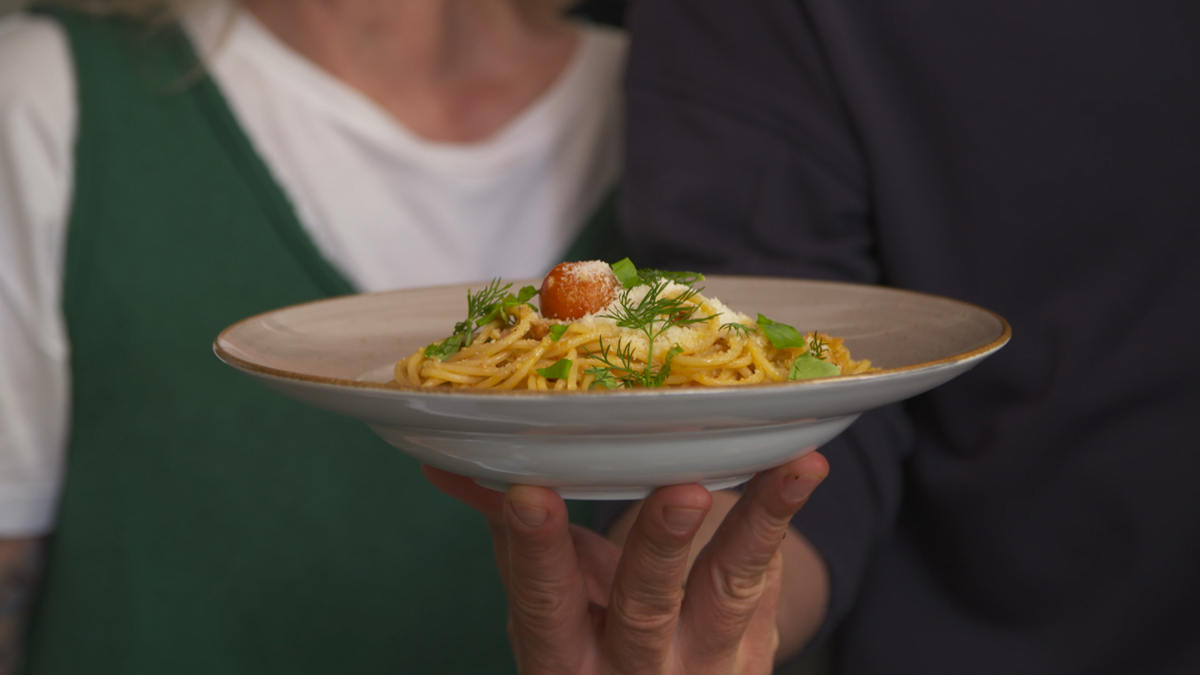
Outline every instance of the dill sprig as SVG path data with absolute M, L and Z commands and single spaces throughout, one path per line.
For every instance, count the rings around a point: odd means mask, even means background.
M 819 359 L 826 360 L 831 351 L 829 345 L 814 331 L 812 340 L 809 345 L 809 349 L 808 353 L 814 357 Z
M 655 366 L 649 360 L 642 369 L 638 370 L 633 344 L 627 341 L 618 341 L 617 346 L 612 350 L 600 339 L 600 353 L 594 353 L 585 348 L 586 355 L 605 365 L 587 368 L 584 372 L 593 375 L 594 379 L 591 388 L 602 387 L 609 389 L 642 387 L 647 388 L 663 387 L 670 374 L 672 359 L 684 350 L 677 344 L 668 351 L 661 366 Z M 616 363 L 609 355 L 615 354 Z
M 641 299 L 634 304 L 628 292 L 622 292 L 617 305 L 612 314 L 601 316 L 614 319 L 618 326 L 634 329 L 652 337 L 657 337 L 673 326 L 689 325 L 706 321 L 714 317 L 694 317 L 700 306 L 688 302 L 700 292 L 691 286 L 678 295 L 671 297 L 663 295 L 670 281 L 661 277 L 648 285 L 649 289 Z
M 507 323 L 511 323 L 511 317 L 507 309 L 523 304 L 527 304 L 538 292 L 533 286 L 522 287 L 517 295 L 510 293 L 511 283 L 502 285 L 501 279 L 493 279 L 487 287 L 477 293 L 467 292 L 468 315 L 466 320 L 457 323 L 453 333 L 444 340 L 427 346 L 424 351 L 425 357 L 445 360 L 462 349 L 471 345 L 475 336 L 475 331 L 501 317 Z
M 737 322 L 732 322 L 726 323 L 719 327 L 723 330 L 727 329 L 740 334 L 745 337 L 749 337 L 753 331 L 747 325 Z
M 700 291 L 691 287 L 674 296 L 664 294 L 673 279 L 668 276 L 651 276 L 652 280 L 642 285 L 648 286 L 646 293 L 636 301 L 631 296 L 628 288 L 622 291 L 611 314 L 601 315 L 615 321 L 618 327 L 628 328 L 639 332 L 647 338 L 647 352 L 644 366 L 639 369 L 635 362 L 633 342 L 619 340 L 614 349 L 601 342 L 599 354 L 588 351 L 588 356 L 604 364 L 584 370 L 595 377 L 592 387 L 601 386 L 608 388 L 662 387 L 670 374 L 671 363 L 674 357 L 684 350 L 676 344 L 666 353 L 662 366 L 654 364 L 654 353 L 656 340 L 674 326 L 686 326 L 711 320 L 717 314 L 701 317 L 696 316 L 699 306 L 690 302 Z
M 796 380 L 810 379 L 840 375 L 842 370 L 835 364 L 829 361 L 828 357 L 832 355 L 832 349 L 815 331 L 806 351 L 798 356 L 793 362 L 789 370 L 789 380 Z

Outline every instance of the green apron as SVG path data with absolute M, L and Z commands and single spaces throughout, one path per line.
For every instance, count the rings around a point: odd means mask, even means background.
M 177 28 L 150 29 L 124 20 L 44 10 L 65 25 L 76 59 L 80 115 L 73 208 L 69 225 L 63 305 L 72 346 L 73 408 L 65 487 L 39 601 L 32 618 L 26 655 L 28 673 L 159 675 L 266 673 L 490 673 L 513 671 L 505 633 L 504 599 L 484 522 L 476 513 L 432 489 L 423 479 L 417 463 L 379 440 L 364 425 L 294 403 L 224 366 L 212 355 L 211 340 L 228 324 L 274 308 L 355 291 L 317 251 L 211 80 L 199 70 L 189 44 Z M 612 224 L 592 222 L 590 238 Z

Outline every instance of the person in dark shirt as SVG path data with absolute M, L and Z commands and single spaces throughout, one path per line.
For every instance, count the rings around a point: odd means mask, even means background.
M 719 273 L 797 276 L 897 286 L 962 299 L 994 310 L 1011 321 L 1013 341 L 967 376 L 900 406 L 872 411 L 826 447 L 830 475 L 792 522 L 792 531 L 818 554 L 823 571 L 784 578 L 824 589 L 801 602 L 786 584 L 780 607 L 780 656 L 828 638 L 837 673 L 1162 673 L 1200 673 L 1200 459 L 1193 421 L 1200 408 L 1200 122 L 1200 4 L 1186 0 L 1134 5 L 1115 1 L 1020 0 L 985 4 L 942 0 L 642 0 L 633 5 L 623 223 L 638 265 Z M 654 521 L 636 524 L 623 561 L 642 575 L 619 578 L 611 597 L 624 603 L 646 584 L 669 576 L 637 566 Z M 544 611 L 515 615 L 517 652 L 554 655 Z M 661 638 L 659 673 L 713 647 Z M 536 550 L 536 539 L 509 525 L 505 535 L 511 561 Z M 611 654 L 641 646 L 599 632 L 596 649 Z M 522 563 L 507 570 L 510 588 L 544 571 Z M 742 661 L 713 659 L 711 672 L 751 672 Z M 797 601 L 819 621 L 784 623 Z M 727 536 L 708 557 L 733 557 Z M 762 498 L 755 485 L 742 500 Z

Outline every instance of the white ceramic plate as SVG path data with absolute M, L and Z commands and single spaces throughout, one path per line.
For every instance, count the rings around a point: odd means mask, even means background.
M 985 309 L 945 298 L 875 286 L 750 277 L 710 277 L 697 285 L 733 309 L 754 316 L 757 312 L 806 332 L 813 329 L 844 338 L 854 358 L 869 358 L 879 371 L 853 376 L 742 387 L 553 393 L 416 390 L 389 385 L 395 361 L 449 334 L 466 313 L 466 293 L 486 283 L 350 296 L 280 309 L 239 322 L 222 332 L 213 345 L 218 358 L 266 385 L 307 404 L 364 421 L 390 443 L 427 464 L 465 475 L 498 490 L 514 482 L 554 487 L 567 499 L 633 499 L 661 485 L 699 482 L 714 490 L 739 484 L 761 470 L 777 466 L 816 448 L 844 430 L 864 411 L 920 394 L 969 370 L 1009 341 L 1010 328 L 1004 319 Z M 541 282 L 516 281 L 513 288 Z

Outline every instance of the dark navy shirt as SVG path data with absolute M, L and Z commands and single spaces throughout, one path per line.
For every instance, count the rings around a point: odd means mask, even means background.
M 840 672 L 949 674 L 1200 673 L 1200 122 L 1200 1 L 1020 0 L 983 3 L 958 0 L 640 0 L 632 4 L 627 168 L 622 223 L 639 265 L 728 273 L 812 277 L 887 284 L 955 297 L 995 310 L 1013 325 L 1012 343 L 970 373 L 906 404 L 868 414 L 824 450 L 833 472 L 795 522 L 825 556 L 834 584 L 829 617 Z

